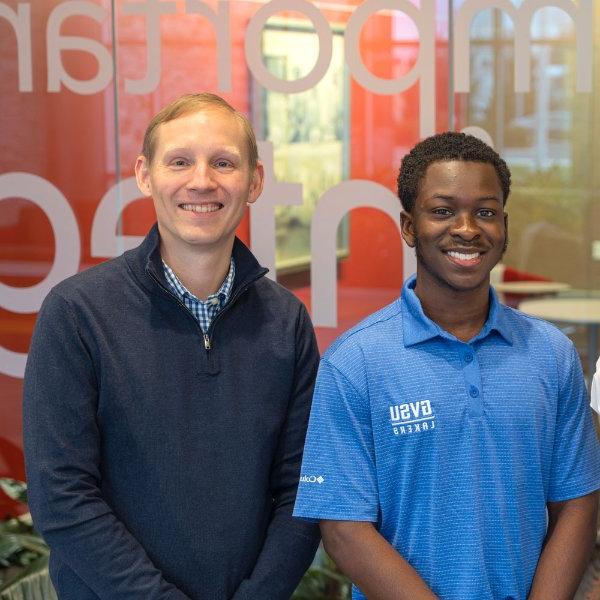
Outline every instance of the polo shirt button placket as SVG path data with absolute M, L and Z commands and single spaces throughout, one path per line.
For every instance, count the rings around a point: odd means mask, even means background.
M 463 369 L 467 396 L 469 399 L 469 415 L 474 418 L 480 418 L 483 414 L 483 410 L 481 394 L 481 385 L 479 365 L 474 350 L 471 346 L 466 345 L 462 347 L 461 358 Z

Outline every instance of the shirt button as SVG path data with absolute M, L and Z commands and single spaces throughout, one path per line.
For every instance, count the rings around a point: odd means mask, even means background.
M 473 359 L 473 355 L 471 352 L 467 352 L 464 356 L 464 361 L 467 363 L 471 363 Z
M 473 385 L 471 385 L 469 389 L 469 393 L 472 398 L 477 398 L 479 395 L 479 391 L 477 387 Z
M 218 297 L 214 297 L 210 299 L 210 304 L 214 305 L 212 306 L 217 306 L 219 303 L 220 302 Z

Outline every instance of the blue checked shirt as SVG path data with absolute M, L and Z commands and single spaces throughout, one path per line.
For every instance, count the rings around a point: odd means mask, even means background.
M 170 290 L 188 309 L 197 320 L 203 332 L 207 332 L 212 321 L 221 309 L 225 306 L 229 299 L 235 276 L 235 265 L 232 257 L 228 274 L 217 292 L 208 296 L 207 301 L 202 301 L 189 291 L 182 283 L 170 267 L 163 261 L 164 274 Z

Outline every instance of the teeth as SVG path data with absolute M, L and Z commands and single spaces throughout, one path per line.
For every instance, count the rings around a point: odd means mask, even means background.
M 205 213 L 214 212 L 220 209 L 222 205 L 218 203 L 210 203 L 208 204 L 184 204 L 180 205 L 182 209 L 188 211 L 201 213 Z
M 448 251 L 448 255 L 456 259 L 461 260 L 469 260 L 477 258 L 480 254 L 479 252 L 471 253 L 464 253 L 453 251 Z

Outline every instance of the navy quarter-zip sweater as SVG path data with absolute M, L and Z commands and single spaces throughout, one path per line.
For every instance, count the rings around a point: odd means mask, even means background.
M 51 576 L 61 599 L 158 600 L 287 599 L 312 559 L 319 539 L 316 526 L 291 518 L 319 353 L 306 309 L 289 291 L 269 280 L 249 250 L 236 238 L 233 253 L 236 275 L 231 298 L 209 327 L 210 350 L 195 319 L 167 288 L 160 258 L 158 232 L 155 225 L 140 247 L 61 282 L 48 294 L 38 315 L 26 369 L 24 389 L 24 434 L 30 507 L 35 525 L 51 546 Z

